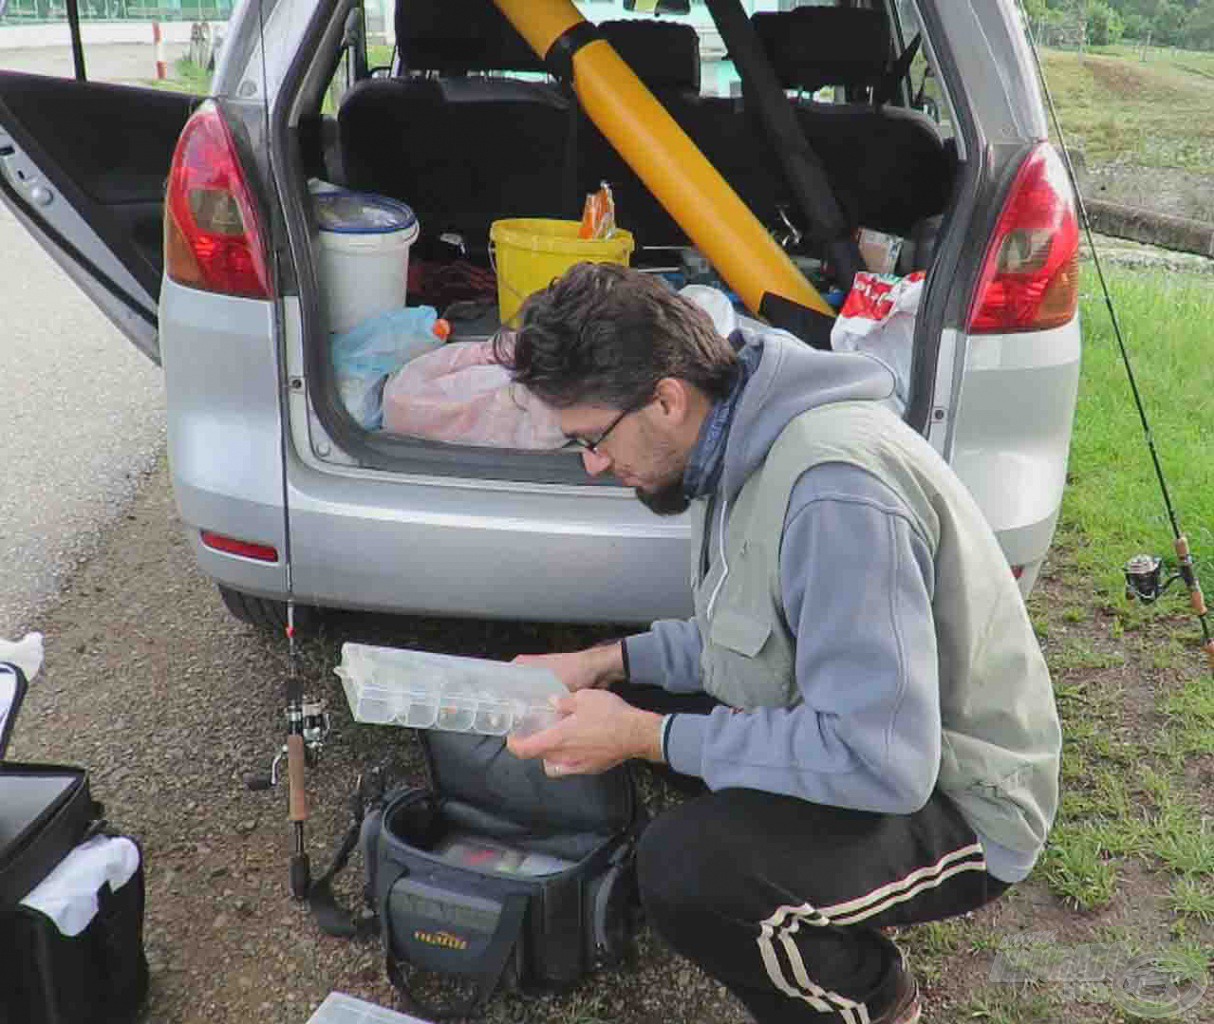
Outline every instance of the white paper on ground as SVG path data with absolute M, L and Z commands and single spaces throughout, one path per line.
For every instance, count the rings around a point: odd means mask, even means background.
M 306 1024 L 431 1024 L 431 1022 L 372 1004 L 343 993 L 334 991 L 330 993 Z

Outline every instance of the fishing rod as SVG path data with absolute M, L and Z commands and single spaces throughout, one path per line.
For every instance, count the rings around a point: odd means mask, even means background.
M 1094 240 L 1089 216 L 1083 199 L 1054 101 L 1048 85 L 1029 17 L 1022 0 L 1018 0 L 1033 58 L 1080 215 L 1088 245 L 1142 428 L 1171 528 L 1177 561 L 1177 572 L 1162 580 L 1163 559 L 1149 554 L 1134 555 L 1123 568 L 1127 599 L 1151 604 L 1177 580 L 1182 580 L 1189 593 L 1190 604 L 1200 624 L 1204 649 L 1214 675 L 1214 641 L 1208 620 L 1208 612 L 1201 586 L 1195 571 L 1188 539 L 1182 531 L 1171 497 L 1148 418 Z
M 286 761 L 288 788 L 288 819 L 291 824 L 292 852 L 290 859 L 289 885 L 292 898 L 301 901 L 307 898 L 312 887 L 310 865 L 304 829 L 309 816 L 306 788 L 306 767 L 318 756 L 329 733 L 331 724 L 323 701 L 307 696 L 300 675 L 293 568 L 288 471 L 290 408 L 290 396 L 300 383 L 291 379 L 280 317 L 274 319 L 278 360 L 279 445 L 283 535 L 282 545 L 286 590 L 284 629 L 288 648 L 288 665 L 284 691 L 287 734 L 285 743 L 273 760 L 269 773 L 245 773 L 244 782 L 250 790 L 265 790 L 278 785 L 282 761 Z M 265 25 L 263 4 L 257 6 L 261 38 L 262 86 L 264 137 L 269 138 L 270 121 L 268 105 L 265 45 Z M 271 273 L 274 280 L 279 280 L 276 246 L 270 246 Z

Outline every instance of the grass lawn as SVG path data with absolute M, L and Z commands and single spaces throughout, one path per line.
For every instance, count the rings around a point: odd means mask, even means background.
M 1070 145 L 1081 145 L 1090 164 L 1122 162 L 1148 167 L 1167 167 L 1214 174 L 1214 54 L 1152 49 L 1144 62 L 1126 46 L 1084 53 L 1050 50 L 1041 51 L 1042 65 Z
M 943 1022 L 1130 1021 L 1149 1017 L 1209 1022 L 1214 999 L 1208 990 L 1200 1005 L 1171 1017 L 1161 1009 L 1171 997 L 1183 1008 L 1207 981 L 1214 956 L 1214 682 L 1198 644 L 1200 632 L 1179 584 L 1149 609 L 1125 603 L 1120 565 L 1138 550 L 1171 556 L 1171 535 L 1096 276 L 1088 266 L 1083 282 L 1084 362 L 1067 491 L 1055 548 L 1029 605 L 1054 679 L 1064 731 L 1062 805 L 1048 848 L 1032 877 L 996 905 L 969 918 L 911 929 L 902 937 L 929 986 L 926 1019 Z M 1214 593 L 1214 365 L 1214 290 L 1208 276 L 1116 270 L 1110 275 L 1113 297 L 1181 523 L 1190 538 L 1207 594 Z M 1119 984 L 1137 957 L 1149 965 L 1156 993 L 1130 992 Z

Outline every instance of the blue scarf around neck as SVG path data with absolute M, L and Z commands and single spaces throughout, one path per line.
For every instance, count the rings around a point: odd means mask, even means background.
M 740 332 L 735 331 L 728 339 L 738 351 L 738 374 L 728 395 L 714 404 L 706 416 L 684 473 L 683 493 L 690 500 L 707 495 L 716 488 L 722 472 L 727 441 L 739 400 L 750 377 L 760 361 L 762 350 L 760 346 L 745 346 Z

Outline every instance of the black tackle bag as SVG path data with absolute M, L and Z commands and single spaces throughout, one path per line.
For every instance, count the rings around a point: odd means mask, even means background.
M 91 798 L 87 773 L 78 767 L 0 762 L 0 1024 L 124 1024 L 135 1019 L 147 990 L 147 966 L 142 943 L 144 884 L 142 853 L 133 840 L 111 834 L 102 819 L 102 807 Z M 26 688 L 26 679 L 18 667 L 0 662 L 0 759 Z
M 358 841 L 366 868 L 365 897 L 384 949 L 388 974 L 407 1009 L 435 1018 L 476 1015 L 496 989 L 549 990 L 571 987 L 592 970 L 620 962 L 629 950 L 638 906 L 634 870 L 635 849 L 645 818 L 626 765 L 599 775 L 548 778 L 538 760 L 520 761 L 505 748 L 503 738 L 436 731 L 418 733 L 426 754 L 430 785 L 397 789 L 369 807 L 357 839 L 348 836 L 333 865 L 313 889 L 312 906 L 323 929 L 335 934 L 350 934 L 334 916 L 329 881 Z M 459 995 L 441 1002 L 418 997 L 417 972 L 458 982 Z

